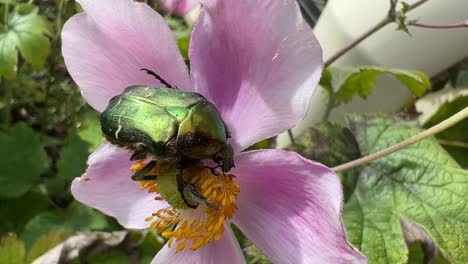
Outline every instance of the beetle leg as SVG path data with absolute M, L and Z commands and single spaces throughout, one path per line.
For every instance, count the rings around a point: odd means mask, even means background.
M 149 172 L 156 166 L 157 162 L 156 160 L 152 160 L 142 169 L 139 171 L 133 174 L 132 179 L 135 181 L 144 181 L 153 180 L 157 178 L 157 175 L 147 175 L 148 171 Z
M 204 166 L 204 168 L 209 169 L 213 175 L 218 176 L 220 175 L 216 172 L 216 169 L 221 167 L 221 165 L 219 165 L 215 167 Z
M 130 159 L 131 161 L 140 160 L 147 158 L 150 154 L 147 148 L 140 148 L 135 150 Z
M 145 72 L 153 76 L 158 80 L 164 85 L 169 88 L 175 88 L 171 85 L 160 76 L 151 70 L 144 68 L 140 69 L 142 71 L 147 71 Z
M 179 162 L 177 166 L 176 174 L 176 178 L 178 187 L 178 190 L 182 198 L 187 206 L 194 209 L 197 208 L 198 204 L 196 205 L 191 204 L 187 199 L 185 195 L 186 190 L 186 186 L 190 186 L 185 184 L 183 177 L 183 169 L 181 165 L 181 162 Z

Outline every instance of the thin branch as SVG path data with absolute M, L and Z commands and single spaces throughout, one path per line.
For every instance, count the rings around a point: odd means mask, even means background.
M 456 124 L 464 119 L 468 116 L 468 107 L 467 107 L 455 114 L 449 118 L 434 126 L 424 131 L 419 134 L 409 138 L 393 146 L 370 155 L 361 158 L 338 166 L 331 169 L 337 172 L 363 165 L 372 161 L 388 155 L 400 150 L 412 144 L 422 140 L 428 137 L 436 134 Z
M 465 21 L 457 23 L 451 24 L 446 24 L 442 25 L 436 24 L 427 24 L 415 22 L 411 22 L 407 24 L 410 26 L 413 26 L 422 28 L 439 29 L 451 29 L 464 28 L 468 27 L 468 20 L 465 20 Z
M 438 139 L 439 143 L 443 145 L 457 147 L 463 148 L 467 148 L 468 150 L 468 143 L 457 141 L 448 140 Z
M 327 67 L 354 47 L 382 28 L 395 20 L 399 16 L 395 10 L 395 5 L 393 1 L 391 1 L 390 8 L 387 16 L 356 39 L 346 46 L 340 50 L 334 55 L 330 58 L 323 64 Z M 430 0 L 421 0 L 409 6 L 408 11 L 410 11 L 418 7 L 423 4 Z

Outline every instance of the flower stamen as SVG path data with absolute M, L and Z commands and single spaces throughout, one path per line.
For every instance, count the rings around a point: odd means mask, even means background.
M 155 228 L 164 237 L 168 239 L 168 246 L 170 247 L 177 242 L 176 252 L 180 252 L 186 248 L 196 250 L 208 244 L 213 241 L 221 239 L 225 229 L 225 221 L 233 218 L 237 207 L 235 203 L 240 190 L 239 185 L 234 181 L 235 176 L 231 174 L 217 173 L 220 175 L 214 175 L 211 170 L 199 164 L 183 169 L 183 176 L 184 180 L 187 185 L 191 184 L 196 192 L 202 195 L 205 200 L 199 204 L 197 208 L 193 209 L 180 202 L 182 199 L 181 194 L 177 191 L 175 171 L 177 166 L 173 163 L 164 161 L 160 162 L 158 161 L 157 165 L 147 174 L 158 175 L 155 180 L 143 181 L 139 181 L 140 189 L 148 192 L 157 194 L 155 199 L 160 200 L 166 200 L 171 206 L 161 209 L 145 219 L 146 222 L 151 222 L 150 227 Z M 137 172 L 143 169 L 145 165 L 144 161 L 140 161 L 132 167 L 132 171 Z

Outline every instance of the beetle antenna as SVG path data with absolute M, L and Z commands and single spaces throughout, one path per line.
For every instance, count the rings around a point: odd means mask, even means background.
M 153 71 L 145 68 L 143 68 L 139 70 L 144 71 L 148 74 L 153 76 L 158 80 L 164 85 L 168 88 L 173 88 L 173 89 L 175 88 L 171 85 L 160 76 Z

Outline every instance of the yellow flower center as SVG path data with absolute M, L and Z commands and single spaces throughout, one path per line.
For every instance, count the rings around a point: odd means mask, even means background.
M 196 209 L 189 208 L 183 200 L 181 195 L 177 189 L 177 183 L 175 173 L 177 169 L 177 164 L 172 161 L 158 161 L 158 164 L 146 175 L 157 175 L 156 180 L 143 181 L 139 181 L 140 189 L 156 194 L 155 200 L 166 200 L 171 206 L 159 210 L 144 220 L 151 222 L 150 227 L 156 228 L 163 237 L 167 238 L 169 247 L 171 247 L 174 242 L 177 243 L 176 252 L 179 252 L 188 246 L 191 250 L 196 250 L 215 240 L 219 240 L 223 235 L 225 227 L 225 221 L 233 218 L 236 208 L 235 202 L 240 190 L 239 186 L 234 180 L 235 176 L 230 174 L 216 173 L 219 175 L 214 175 L 211 170 L 199 165 L 192 166 L 183 170 L 183 177 L 186 184 L 191 184 L 198 193 L 204 197 L 204 201 L 201 201 Z M 141 161 L 132 166 L 132 171 L 137 172 L 143 169 L 146 164 Z

